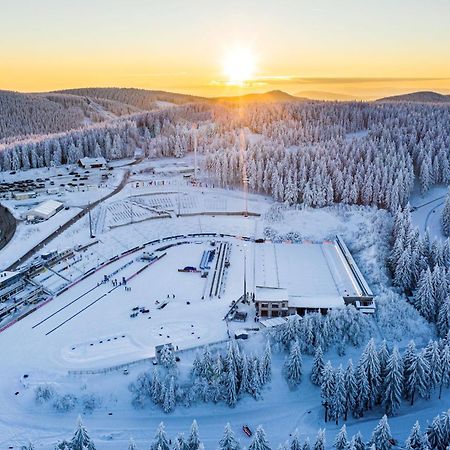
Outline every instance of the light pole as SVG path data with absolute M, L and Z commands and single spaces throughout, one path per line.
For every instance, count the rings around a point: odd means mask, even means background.
M 246 283 L 247 285 L 246 274 L 246 244 L 244 244 L 244 277 L 243 286 L 244 294 L 243 292 L 244 298 L 244 302 L 246 299 L 246 294 L 247 290 Z

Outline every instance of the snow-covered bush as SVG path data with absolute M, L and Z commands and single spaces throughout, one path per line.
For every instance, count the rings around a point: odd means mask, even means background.
M 387 340 L 393 342 L 400 342 L 405 339 L 409 339 L 413 338 L 418 343 L 426 343 L 434 334 L 433 328 L 418 312 L 414 307 L 407 302 L 405 298 L 391 291 L 386 291 L 375 298 L 376 306 L 376 310 L 375 319 L 382 335 Z
M 83 410 L 84 414 L 91 414 L 94 410 L 98 408 L 102 405 L 102 398 L 94 394 L 87 394 L 81 399 L 81 403 Z
M 151 398 L 151 394 L 152 380 L 151 375 L 147 372 L 139 374 L 135 382 L 130 383 L 129 387 L 128 387 L 133 396 L 132 399 L 132 403 L 135 408 L 143 408 L 148 400 Z
M 285 205 L 284 205 L 277 203 L 273 203 L 269 208 L 264 215 L 264 219 L 269 222 L 279 222 L 283 221 L 284 217 L 284 213 Z
M 170 369 L 176 366 L 176 362 L 175 356 L 173 350 L 170 346 L 166 345 L 164 345 L 160 352 L 159 359 L 160 363 L 167 369 Z
M 71 411 L 77 406 L 78 402 L 78 398 L 75 396 L 71 394 L 65 394 L 65 395 L 57 397 L 53 404 L 53 406 L 57 412 L 69 412 Z
M 48 384 L 43 384 L 45 385 L 40 385 L 36 387 L 34 392 L 35 396 L 35 399 L 36 403 L 41 404 L 45 403 L 52 399 L 55 395 L 55 392 L 54 387 Z

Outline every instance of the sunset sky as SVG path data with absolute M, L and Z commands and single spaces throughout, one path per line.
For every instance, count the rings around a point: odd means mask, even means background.
M 113 86 L 157 89 L 211 96 L 256 92 L 281 89 L 290 93 L 319 90 L 346 94 L 356 97 L 373 97 L 416 90 L 434 90 L 450 94 L 450 1 L 446 0 L 315 0 L 229 0 L 225 1 L 197 0 L 0 0 L 0 89 L 27 91 L 42 91 L 78 87 Z M 242 83 L 233 81 L 235 71 L 241 75 L 242 55 L 252 60 L 244 73 L 251 78 Z

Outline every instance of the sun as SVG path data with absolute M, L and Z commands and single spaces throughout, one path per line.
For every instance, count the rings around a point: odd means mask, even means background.
M 254 55 L 251 50 L 244 48 L 236 48 L 229 52 L 225 57 L 223 63 L 223 70 L 225 75 L 228 79 L 227 84 L 237 86 L 244 86 L 254 77 L 256 61 Z

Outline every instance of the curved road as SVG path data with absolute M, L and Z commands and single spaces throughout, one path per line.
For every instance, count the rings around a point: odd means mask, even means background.
M 433 207 L 427 214 L 424 225 L 424 229 L 427 230 L 428 226 L 428 222 L 430 218 L 431 214 L 435 213 L 437 208 L 443 205 L 446 202 L 441 202 Z
M 78 214 L 63 225 L 32 248 L 25 254 L 8 267 L 7 270 L 13 270 L 20 266 L 25 261 L 30 258 L 41 249 L 55 238 L 65 231 L 83 217 L 90 211 L 96 207 L 97 205 L 120 192 L 124 188 L 127 183 L 131 171 L 127 169 L 120 184 L 110 193 L 104 197 L 92 203 L 86 207 Z

